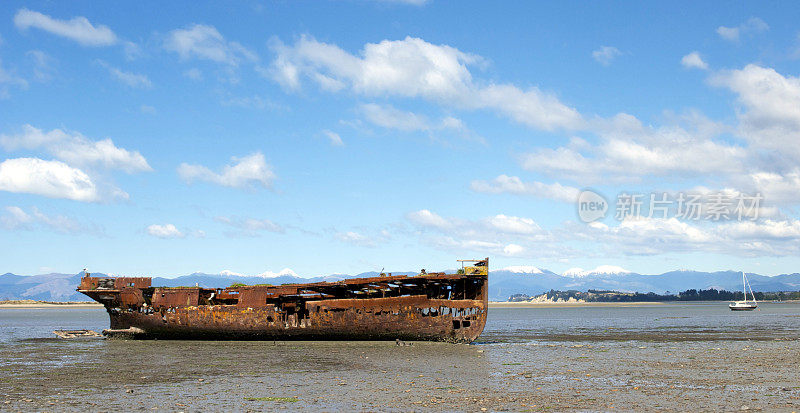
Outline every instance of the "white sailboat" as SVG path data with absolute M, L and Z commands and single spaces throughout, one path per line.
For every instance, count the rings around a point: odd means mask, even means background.
M 742 273 L 743 281 L 743 287 L 744 301 L 737 301 L 733 303 L 729 304 L 729 308 L 733 311 L 751 311 L 757 308 L 758 305 L 751 287 L 743 271 Z M 747 289 L 749 289 L 752 297 L 752 301 L 747 300 Z

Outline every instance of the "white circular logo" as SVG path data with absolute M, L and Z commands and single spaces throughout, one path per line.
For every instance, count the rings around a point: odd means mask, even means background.
M 586 223 L 592 222 L 599 219 L 604 218 L 608 209 L 608 203 L 602 196 L 592 191 L 586 190 L 579 194 L 577 205 L 579 218 Z

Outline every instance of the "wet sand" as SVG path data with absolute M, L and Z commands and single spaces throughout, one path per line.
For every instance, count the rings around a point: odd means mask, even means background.
M 197 411 L 215 409 L 242 411 L 298 410 L 399 411 L 570 411 L 581 410 L 664 411 L 684 410 L 719 411 L 747 410 L 800 411 L 800 373 L 797 368 L 800 342 L 796 328 L 798 311 L 777 314 L 789 323 L 783 330 L 768 326 L 745 335 L 741 331 L 694 326 L 694 319 L 674 327 L 658 327 L 659 323 L 684 321 L 683 315 L 649 322 L 655 327 L 622 332 L 612 328 L 572 328 L 551 332 L 547 326 L 533 329 L 511 327 L 522 321 L 516 314 L 536 314 L 540 309 L 499 309 L 482 342 L 471 345 L 416 342 L 409 346 L 398 346 L 392 342 L 239 342 L 133 341 L 86 339 L 25 338 L 1 343 L 0 409 L 13 411 L 46 410 L 138 410 Z

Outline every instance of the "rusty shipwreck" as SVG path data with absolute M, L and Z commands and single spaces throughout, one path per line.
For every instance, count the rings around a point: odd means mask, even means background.
M 481 334 L 486 322 L 488 306 L 488 258 L 481 260 L 460 260 L 461 268 L 454 274 L 422 272 L 416 275 L 401 275 L 381 274 L 375 277 L 346 279 L 341 281 L 300 284 L 236 286 L 225 288 L 179 287 L 153 287 L 148 277 L 93 277 L 86 273 L 77 290 L 104 305 L 110 317 L 110 329 L 104 331 L 104 335 L 134 338 L 289 340 L 424 340 L 469 343 Z

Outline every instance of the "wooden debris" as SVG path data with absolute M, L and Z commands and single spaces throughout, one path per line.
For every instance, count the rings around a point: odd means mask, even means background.
M 83 329 L 81 330 L 54 330 L 53 333 L 60 338 L 67 339 L 82 337 L 102 337 L 101 333 L 91 330 Z

